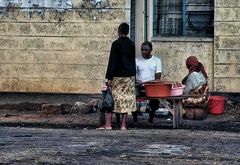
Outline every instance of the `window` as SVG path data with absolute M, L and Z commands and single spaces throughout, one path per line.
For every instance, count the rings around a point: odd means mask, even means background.
M 213 35 L 214 5 L 214 0 L 154 0 L 154 19 L 153 32 L 154 36 L 203 36 L 212 37 Z
M 130 38 L 133 40 L 131 41 L 135 41 L 135 30 L 136 16 L 136 0 L 131 0 L 131 11 L 130 15 L 131 13 L 130 22 Z
M 40 0 L 0 0 L 0 7 L 5 7 L 13 5 L 18 6 L 24 8 L 41 7 L 54 8 L 58 8 L 63 9 L 72 8 L 72 0 Z

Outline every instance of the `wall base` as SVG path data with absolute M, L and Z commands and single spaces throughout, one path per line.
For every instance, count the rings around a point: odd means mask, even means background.
M 100 97 L 100 94 L 79 94 L 59 93 L 22 93 L 18 92 L 14 93 L 10 92 L 3 92 L 1 93 L 0 94 L 0 105 L 7 104 L 11 104 L 30 103 L 37 103 L 37 104 L 41 103 L 45 103 L 56 104 L 56 103 L 61 104 L 73 104 L 76 102 L 85 102 L 89 101 L 89 99 L 97 97 Z

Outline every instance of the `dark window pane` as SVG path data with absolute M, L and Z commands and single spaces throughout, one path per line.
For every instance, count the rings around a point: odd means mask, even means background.
M 187 12 L 187 22 L 186 29 L 187 35 L 192 35 L 207 36 L 211 36 L 213 33 L 213 19 L 214 21 L 213 14 L 214 16 L 213 7 L 213 0 L 188 0 L 187 3 L 186 10 L 187 8 L 186 14 Z
M 184 35 L 195 36 L 195 35 L 200 36 L 213 36 L 213 26 L 214 14 L 213 10 L 214 0 L 186 0 L 186 4 L 184 5 L 182 0 L 155 0 L 155 13 L 154 32 L 155 35 L 168 36 L 179 36 L 183 35 L 184 30 Z M 182 10 L 185 9 L 185 11 Z
M 213 33 L 213 13 L 211 12 L 188 12 L 187 27 L 187 31 L 188 35 L 212 35 Z

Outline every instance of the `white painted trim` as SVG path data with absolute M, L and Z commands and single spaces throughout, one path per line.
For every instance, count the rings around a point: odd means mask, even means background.
M 151 39 L 151 41 L 158 42 L 213 42 L 214 40 L 213 38 L 205 37 L 193 37 L 189 36 L 173 37 L 167 37 L 153 36 Z
M 153 0 L 149 0 L 148 3 L 149 8 L 148 9 L 149 13 L 148 11 L 148 40 L 151 41 L 153 37 L 153 13 L 154 15 L 153 10 Z

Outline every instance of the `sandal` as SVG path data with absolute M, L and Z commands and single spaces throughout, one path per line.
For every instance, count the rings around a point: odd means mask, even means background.
M 105 127 L 106 130 L 112 130 L 112 127 Z
M 106 128 L 104 127 L 100 127 L 96 128 L 96 130 L 104 130 Z

